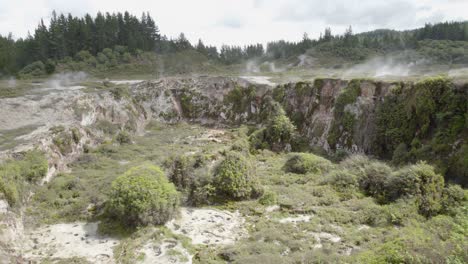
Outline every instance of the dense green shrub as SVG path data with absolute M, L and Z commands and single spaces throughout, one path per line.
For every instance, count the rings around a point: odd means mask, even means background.
M 439 212 L 441 208 L 442 195 L 444 187 L 444 181 L 443 177 L 435 172 L 433 167 L 424 162 L 420 162 L 414 165 L 407 166 L 395 172 L 387 183 L 386 188 L 388 192 L 388 198 L 391 200 L 395 200 L 401 197 L 416 197 L 420 213 L 426 216 L 430 216 Z
M 265 191 L 261 197 L 260 196 L 259 202 L 260 204 L 265 205 L 273 205 L 277 204 L 278 200 L 277 194 L 275 192 L 271 191 Z
M 463 203 L 466 199 L 465 191 L 459 185 L 451 184 L 450 183 L 443 191 L 443 197 L 441 205 L 442 205 L 442 212 L 445 213 L 449 214 L 453 214 L 461 207 Z
M 392 173 L 392 169 L 384 163 L 376 161 L 372 161 L 363 168 L 362 174 L 359 180 L 361 189 L 368 195 L 372 196 L 379 199 L 385 199 L 386 187 L 386 183 L 390 178 Z
M 346 170 L 334 170 L 329 173 L 329 174 L 326 181 L 327 182 L 334 186 L 335 189 L 341 192 L 350 193 L 354 192 L 358 189 L 359 185 L 358 176 Z
M 258 149 L 270 148 L 271 150 L 276 151 L 290 150 L 293 137 L 297 128 L 294 125 L 286 115 L 284 110 L 277 102 L 273 102 L 272 110 L 266 114 L 268 117 L 265 127 L 256 131 L 249 137 L 249 141 L 250 141 L 253 148 Z
M 248 160 L 241 154 L 237 152 L 229 152 L 223 160 L 218 165 L 215 170 L 214 183 L 217 191 L 220 196 L 235 199 L 242 199 L 249 198 L 255 195 L 257 184 L 256 176 L 253 174 L 251 166 Z
M 294 153 L 289 155 L 289 157 L 284 166 L 284 171 L 301 174 L 311 173 L 320 174 L 328 171 L 332 167 L 332 163 L 326 159 L 309 153 Z
M 148 164 L 146 164 L 131 168 L 113 182 L 109 200 L 107 204 L 107 209 L 110 214 L 118 219 L 124 224 L 129 226 L 133 226 L 153 224 L 163 224 L 169 220 L 175 215 L 179 202 L 179 195 L 174 185 L 167 180 L 160 168 L 156 166 Z
M 19 195 L 15 182 L 10 180 L 6 178 L 5 173 L 11 173 L 5 169 L 1 169 L 0 172 L 0 193 L 8 203 L 10 206 L 14 206 L 19 200 Z
M 46 158 L 43 153 L 37 150 L 33 150 L 26 153 L 22 161 L 23 166 L 22 170 L 22 175 L 28 180 L 32 182 L 36 182 L 46 176 L 48 169 L 48 162 Z

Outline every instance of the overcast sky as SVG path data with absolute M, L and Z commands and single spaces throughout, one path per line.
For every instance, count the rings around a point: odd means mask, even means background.
M 227 44 L 265 43 L 270 40 L 284 39 L 289 40 L 299 40 L 305 31 L 313 38 L 318 37 L 325 27 L 330 26 L 333 33 L 342 33 L 350 24 L 356 33 L 380 28 L 409 29 L 422 26 L 428 22 L 434 22 L 458 20 L 468 20 L 468 0 L 276 0 L 146 0 L 81 0 L 77 1 L 65 0 L 0 0 L 0 34 L 5 35 L 12 32 L 15 37 L 25 37 L 28 31 L 32 33 L 41 17 L 47 22 L 53 10 L 78 16 L 88 13 L 95 15 L 98 11 L 107 12 L 128 11 L 140 17 L 142 12 L 148 11 L 156 21 L 162 33 L 173 38 L 183 31 L 192 43 L 201 38 L 207 43 L 216 45 Z

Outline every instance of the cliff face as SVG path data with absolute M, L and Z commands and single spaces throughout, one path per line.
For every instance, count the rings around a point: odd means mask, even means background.
M 82 152 L 86 145 L 94 145 L 113 137 L 122 129 L 134 133 L 142 133 L 146 124 L 151 120 L 173 123 L 182 120 L 217 126 L 248 124 L 261 126 L 269 115 L 272 100 L 280 103 L 299 132 L 310 146 L 321 147 L 329 153 L 340 152 L 363 153 L 391 160 L 396 164 L 425 160 L 437 163 L 444 173 L 466 184 L 467 172 L 467 106 L 468 90 L 466 85 L 454 84 L 444 79 L 431 79 L 418 83 L 390 83 L 362 80 L 317 79 L 314 83 L 302 82 L 279 85 L 275 88 L 265 85 L 255 85 L 241 78 L 212 77 L 172 78 L 135 84 L 128 87 L 117 87 L 84 93 L 79 90 L 63 91 L 42 96 L 6 99 L 1 110 L 5 113 L 1 124 L 4 129 L 12 129 L 18 126 L 39 126 L 35 130 L 20 138 L 26 143 L 18 146 L 8 153 L 20 152 L 37 145 L 49 155 L 49 177 L 56 171 L 64 170 L 67 163 Z M 21 122 L 13 120 L 8 113 L 15 110 Z M 9 109 L 19 104 L 24 106 L 20 108 Z
M 272 100 L 280 103 L 300 133 L 311 146 L 320 147 L 330 153 L 337 151 L 351 153 L 362 153 L 393 161 L 395 165 L 422 160 L 426 160 L 437 165 L 441 171 L 451 179 L 465 184 L 468 177 L 467 146 L 468 131 L 466 119 L 468 98 L 466 85 L 455 84 L 448 80 L 440 78 L 429 79 L 418 83 L 402 82 L 387 83 L 368 80 L 355 80 L 319 79 L 312 83 L 302 82 L 286 84 L 271 88 L 251 84 L 238 79 L 214 78 L 171 80 L 143 83 L 133 87 L 133 95 L 153 117 L 162 121 L 174 122 L 185 120 L 215 125 L 253 124 L 259 126 L 266 121 Z

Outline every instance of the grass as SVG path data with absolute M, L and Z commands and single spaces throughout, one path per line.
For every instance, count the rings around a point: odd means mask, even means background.
M 26 126 L 14 129 L 8 130 L 1 130 L 0 133 L 0 151 L 11 149 L 17 146 L 23 142 L 21 139 L 18 139 L 19 136 L 25 135 L 30 133 L 38 127 L 34 125 L 28 125 L 30 126 Z
M 31 223 L 56 223 L 62 221 L 88 220 L 96 219 L 107 198 L 112 181 L 131 167 L 147 162 L 163 167 L 164 163 L 170 156 L 196 152 L 203 153 L 212 153 L 223 149 L 223 144 L 210 141 L 198 140 L 203 134 L 209 132 L 208 128 L 187 124 L 167 125 L 156 123 L 148 124 L 145 136 L 133 138 L 134 144 L 127 144 L 117 145 L 110 143 L 105 143 L 88 153 L 84 154 L 71 164 L 72 172 L 58 175 L 47 185 L 41 187 L 33 198 L 33 202 L 28 207 Z M 228 136 L 231 132 L 227 131 Z
M 426 218 L 419 214 L 413 200 L 400 200 L 385 204 L 367 195 L 358 187 L 349 190 L 342 186 L 338 189 L 333 181 L 333 172 L 340 171 L 355 173 L 372 161 L 358 157 L 330 166 L 331 172 L 311 170 L 301 174 L 284 171 L 284 166 L 291 155 L 263 150 L 249 157 L 259 182 L 265 189 L 265 197 L 242 201 L 233 201 L 211 206 L 220 209 L 239 210 L 245 218 L 249 236 L 232 245 L 217 247 L 193 246 L 186 237 L 173 235 L 166 227 L 148 227 L 135 230 L 127 230 L 106 221 L 100 227 L 101 232 L 108 233 L 122 238 L 121 243 L 113 251 L 121 263 L 128 263 L 144 257 L 137 251 L 149 241 L 157 242 L 169 237 L 182 242 L 183 246 L 195 255 L 193 263 L 302 263 L 306 259 L 318 263 L 371 263 L 378 259 L 382 263 L 404 261 L 420 261 L 453 259 L 457 263 L 466 262 L 467 257 L 463 250 L 466 246 L 466 200 L 457 210 L 453 217 L 442 215 Z M 66 221 L 86 220 L 90 221 L 103 219 L 101 213 L 113 180 L 131 167 L 147 162 L 163 167 L 168 157 L 197 153 L 215 156 L 228 150 L 241 134 L 237 129 L 225 129 L 222 143 L 198 139 L 210 132 L 210 128 L 187 124 L 167 125 L 159 123 L 150 123 L 144 136 L 134 136 L 132 144 L 118 144 L 106 143 L 82 156 L 71 165 L 72 171 L 55 177 L 51 182 L 39 189 L 33 197 L 26 214 L 29 223 L 56 223 Z M 296 218 L 304 215 L 311 217 L 308 222 L 279 222 L 286 218 Z M 267 211 L 273 205 L 279 205 L 279 210 Z M 344 254 L 352 249 L 350 257 Z M 319 242 L 317 236 L 322 236 Z

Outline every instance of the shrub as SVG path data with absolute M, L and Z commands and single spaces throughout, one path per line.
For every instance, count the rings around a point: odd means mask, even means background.
M 10 206 L 14 206 L 19 200 L 19 194 L 15 184 L 13 182 L 9 182 L 5 180 L 4 181 L 4 177 L 0 177 L 0 194 L 3 194 L 5 199 L 8 203 Z M 4 171 L 0 169 L 0 173 L 4 173 Z M 0 176 L 4 176 L 2 175 L 0 175 Z
M 127 87 L 123 86 L 116 86 L 112 88 L 111 87 L 110 91 L 112 95 L 113 95 L 116 100 L 120 100 L 124 97 L 128 97 L 129 95 L 129 91 Z
M 118 134 L 116 138 L 116 141 L 120 143 L 118 144 L 130 144 L 132 141 L 130 135 L 127 131 L 123 130 L 121 130 Z
M 32 182 L 35 182 L 46 176 L 48 169 L 48 162 L 43 153 L 37 150 L 33 150 L 26 153 L 22 161 L 23 165 L 22 173 L 26 179 Z
M 44 67 L 45 72 L 48 74 L 52 74 L 55 70 L 56 66 L 55 67 L 55 62 L 53 60 L 49 59 L 48 59 L 45 64 Z
M 172 161 L 170 166 L 169 179 L 178 189 L 179 191 L 186 190 L 191 186 L 194 180 L 193 173 L 192 175 L 193 170 L 193 166 L 192 166 L 190 158 L 186 156 L 176 156 Z
M 386 192 L 385 187 L 386 183 L 389 179 L 392 173 L 392 169 L 384 163 L 380 162 L 372 161 L 363 168 L 362 177 L 360 177 L 360 186 L 363 191 L 368 195 L 375 197 L 375 198 L 384 199 L 385 193 Z
M 4 198 L 11 207 L 21 202 L 21 199 L 27 191 L 28 182 L 35 182 L 46 175 L 48 168 L 48 163 L 43 153 L 37 150 L 31 150 L 33 151 L 26 152 L 21 160 L 8 160 L 1 164 L 0 165 L 0 198 Z
M 259 203 L 263 205 L 272 205 L 277 204 L 278 200 L 277 194 L 275 192 L 271 191 L 266 191 L 259 200 Z
M 19 73 L 21 75 L 26 75 L 37 76 L 44 75 L 45 73 L 45 66 L 43 62 L 41 61 L 36 61 L 24 67 Z
M 333 170 L 328 176 L 327 182 L 333 185 L 338 191 L 343 192 L 356 191 L 359 186 L 358 181 L 358 177 L 354 174 L 346 170 Z
M 420 162 L 414 165 L 407 166 L 395 172 L 387 183 L 386 188 L 389 194 L 389 199 L 394 200 L 401 197 L 416 197 L 420 213 L 426 216 L 430 216 L 436 214 L 441 208 L 442 193 L 444 186 L 444 181 L 443 177 L 435 172 L 433 167 L 424 162 Z
M 454 214 L 459 207 L 462 206 L 463 201 L 466 199 L 465 195 L 465 191 L 459 185 L 451 184 L 450 183 L 443 191 L 443 197 L 441 205 L 442 207 L 442 212 L 445 213 L 450 214 Z
M 70 130 L 72 134 L 72 138 L 76 145 L 77 144 L 80 142 L 81 138 L 81 134 L 79 130 L 80 129 L 73 127 L 75 128 L 71 128 Z
M 286 144 L 290 144 L 292 138 L 296 128 L 284 112 L 285 111 L 280 111 L 280 113 L 272 118 L 269 122 L 266 129 L 266 139 L 270 144 L 272 146 L 272 150 L 283 150 L 286 146 Z
M 75 60 L 80 61 L 86 61 L 92 57 L 94 56 L 88 51 L 86 50 L 82 50 L 78 52 L 75 56 Z
M 273 102 L 269 105 L 267 105 L 266 109 L 262 111 L 261 116 L 262 119 L 266 120 L 266 127 L 260 129 L 254 132 L 249 138 L 250 141 L 253 148 L 260 149 L 269 148 L 274 151 L 290 150 L 292 141 L 296 128 L 287 116 L 280 104 L 276 102 Z
M 214 181 L 218 194 L 222 197 L 226 197 L 236 199 L 243 199 L 252 197 L 255 193 L 257 182 L 255 176 L 252 172 L 250 164 L 244 156 L 237 152 L 230 152 L 226 154 L 225 159 L 216 167 Z
M 369 158 L 365 156 L 361 155 L 352 155 L 341 162 L 340 165 L 344 168 L 355 174 L 362 174 L 364 169 L 370 162 Z
M 312 154 L 306 153 L 295 153 L 290 155 L 284 166 L 284 169 L 286 172 L 299 173 L 297 174 L 315 173 L 319 174 L 328 171 L 332 166 L 331 162 L 321 157 Z
M 112 184 L 110 196 L 107 206 L 108 211 L 111 215 L 116 217 L 124 224 L 128 226 L 133 226 L 153 224 L 163 224 L 173 217 L 179 204 L 179 196 L 174 185 L 168 181 L 159 167 L 148 164 L 143 164 L 132 168 L 116 179 Z
M 73 142 L 73 136 L 69 133 L 65 131 L 64 131 L 54 136 L 54 137 L 52 141 L 58 148 L 60 152 L 60 153 L 65 154 L 71 153 L 73 150 L 72 146 Z

